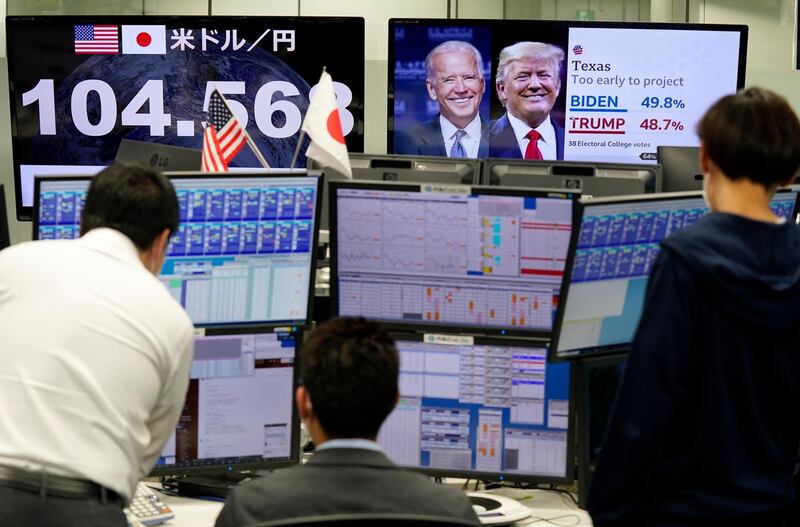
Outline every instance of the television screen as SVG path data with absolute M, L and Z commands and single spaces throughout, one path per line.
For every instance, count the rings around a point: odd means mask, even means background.
M 31 218 L 34 175 L 61 174 L 93 174 L 113 161 L 122 138 L 200 149 L 210 94 L 217 88 L 272 168 L 289 168 L 311 92 L 325 67 L 333 77 L 345 139 L 350 152 L 363 152 L 364 18 L 278 17 L 118 16 L 61 16 L 57 17 L 7 17 L 6 26 L 17 218 Z M 231 162 L 231 167 L 262 167 L 247 146 Z M 305 167 L 305 148 L 301 148 L 297 166 Z
M 305 323 L 310 321 L 310 302 L 312 290 L 320 179 L 314 176 L 246 174 L 196 174 L 169 176 L 176 190 L 180 211 L 180 228 L 172 237 L 159 278 L 185 309 L 195 325 Z M 91 181 L 90 176 L 76 176 L 68 178 L 36 178 L 33 239 L 70 239 L 79 237 L 81 213 Z
M 657 146 L 663 144 L 696 146 L 699 142 L 694 130 L 697 120 L 714 101 L 744 85 L 747 27 L 740 25 L 658 24 L 551 21 L 391 19 L 389 24 L 388 147 L 389 153 L 459 157 L 502 157 L 551 160 L 556 159 L 627 163 L 655 163 Z M 529 130 L 537 134 L 532 141 Z
M 331 292 L 334 310 L 338 315 L 367 317 L 398 327 L 446 327 L 486 333 L 550 338 L 563 277 L 565 260 L 572 230 L 574 194 L 492 187 L 333 181 L 331 185 Z
M 575 224 L 578 231 L 572 238 L 565 274 L 562 302 L 550 352 L 550 360 L 561 360 L 627 352 L 633 339 L 642 312 L 649 274 L 660 249 L 659 242 L 672 233 L 695 223 L 709 211 L 700 192 L 685 192 L 622 198 L 604 198 L 583 202 L 578 206 L 580 219 Z M 797 213 L 798 189 L 782 189 L 774 195 L 770 206 L 777 216 L 793 222 Z
M 284 466 L 298 462 L 299 422 L 294 403 L 294 391 L 296 384 L 295 360 L 302 334 L 296 327 L 239 330 L 215 328 L 207 328 L 195 337 L 195 352 L 185 404 L 174 434 L 164 448 L 152 472 L 157 475 L 176 475 L 202 473 L 226 474 L 230 472 Z
M 389 457 L 397 464 L 435 474 L 497 481 L 506 480 L 522 480 L 529 483 L 550 483 L 572 481 L 571 432 L 573 422 L 570 388 L 570 369 L 568 364 L 546 364 L 546 348 L 525 341 L 436 334 L 396 335 L 400 361 L 400 400 L 381 428 L 378 439 Z

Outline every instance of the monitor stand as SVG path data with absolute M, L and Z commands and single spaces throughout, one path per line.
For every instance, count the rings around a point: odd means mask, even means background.
M 225 498 L 238 484 L 258 477 L 257 474 L 249 472 L 231 472 L 223 474 L 173 477 L 162 478 L 162 486 L 166 489 L 174 492 L 181 496 L 192 497 L 206 497 Z

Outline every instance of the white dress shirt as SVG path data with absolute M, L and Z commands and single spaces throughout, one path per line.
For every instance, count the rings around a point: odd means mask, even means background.
M 77 240 L 35 241 L 12 246 L 0 254 L 0 464 L 92 481 L 113 490 L 129 501 L 138 481 L 149 472 L 173 431 L 184 402 L 193 350 L 193 329 L 190 319 L 161 282 L 142 265 L 135 244 L 118 231 L 100 227 Z
M 530 141 L 526 136 L 530 131 L 535 129 L 541 136 L 538 142 L 538 146 L 544 160 L 557 160 L 557 151 L 555 131 L 550 116 L 534 129 L 524 122 L 507 112 L 508 119 L 518 142 L 522 157 L 524 159 L 527 146 Z
M 467 157 L 474 159 L 478 157 L 478 153 L 481 136 L 481 124 L 480 115 L 478 115 L 463 129 L 466 133 L 461 140 L 462 146 L 464 147 Z M 449 156 L 452 148 L 455 142 L 455 134 L 460 129 L 440 114 L 439 119 L 447 155 Z

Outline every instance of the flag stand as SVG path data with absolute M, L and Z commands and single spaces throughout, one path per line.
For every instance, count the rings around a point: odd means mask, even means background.
M 305 136 L 305 131 L 301 129 L 301 132 L 297 142 L 291 162 L 290 166 L 290 170 L 294 168 L 299 152 L 303 140 Z
M 270 168 L 270 166 L 266 160 L 260 152 L 249 134 L 246 129 L 246 126 L 241 126 L 242 131 L 245 137 L 247 143 L 251 150 L 264 168 Z M 235 118 L 235 114 L 229 105 L 227 101 L 221 92 L 216 88 L 215 88 L 218 92 L 222 101 L 230 112 Z

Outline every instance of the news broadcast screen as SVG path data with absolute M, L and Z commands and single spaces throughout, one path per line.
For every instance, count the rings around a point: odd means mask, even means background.
M 122 138 L 201 150 L 210 96 L 215 87 L 226 97 L 228 105 L 272 168 L 289 168 L 311 93 L 325 67 L 333 79 L 345 141 L 350 152 L 364 151 L 364 18 L 281 17 L 111 16 L 61 16 L 57 17 L 7 17 L 6 24 L 17 217 L 30 219 L 35 175 L 92 174 L 113 162 Z M 229 163 L 232 168 L 262 166 L 247 146 Z M 305 167 L 305 138 L 295 166 Z
M 388 151 L 399 154 L 481 158 L 487 157 L 627 163 L 655 163 L 657 145 L 694 146 L 700 144 L 694 129 L 699 119 L 714 101 L 744 86 L 747 26 L 734 25 L 661 24 L 549 21 L 391 19 L 389 30 L 389 58 Z M 535 131 L 534 141 L 526 134 Z

